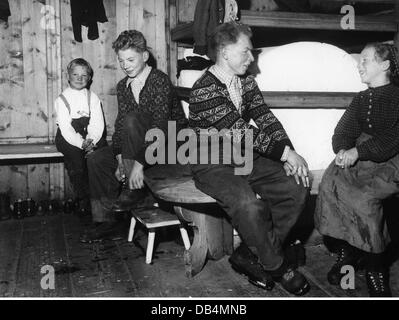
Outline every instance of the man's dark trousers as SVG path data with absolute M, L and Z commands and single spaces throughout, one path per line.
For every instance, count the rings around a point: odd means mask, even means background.
M 249 175 L 235 175 L 233 166 L 225 165 L 202 164 L 191 166 L 195 181 L 196 187 L 216 200 L 219 204 L 232 219 L 233 226 L 239 233 L 245 243 L 250 247 L 255 247 L 260 261 L 266 270 L 276 270 L 283 262 L 282 245 L 298 218 L 304 207 L 308 193 L 307 189 L 302 184 L 298 185 L 292 176 L 287 176 L 281 162 L 273 161 L 254 152 L 253 169 Z M 262 198 L 257 200 L 256 194 Z

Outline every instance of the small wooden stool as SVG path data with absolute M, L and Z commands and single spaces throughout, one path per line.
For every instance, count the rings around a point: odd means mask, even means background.
M 187 231 L 180 221 L 177 216 L 168 212 L 164 211 L 157 207 L 148 208 L 135 210 L 132 210 L 132 215 L 128 238 L 128 241 L 131 242 L 133 238 L 136 221 L 137 220 L 145 226 L 149 231 L 148 235 L 148 239 L 146 255 L 146 263 L 151 264 L 153 251 L 155 236 L 155 229 L 161 227 L 176 225 L 179 225 L 180 231 L 184 244 L 186 250 L 190 250 L 190 243 Z

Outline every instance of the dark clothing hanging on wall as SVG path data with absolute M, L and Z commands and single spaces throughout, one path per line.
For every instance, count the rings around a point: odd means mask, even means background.
M 8 22 L 8 18 L 11 14 L 9 5 L 8 0 L 0 0 L 0 20 L 2 20 L 6 22 Z
M 194 53 L 204 55 L 208 53 L 208 38 L 214 30 L 217 25 L 224 23 L 225 7 L 225 0 L 198 0 L 195 11 L 193 27 L 194 43 Z
M 97 22 L 107 22 L 108 20 L 106 16 L 104 5 L 102 0 L 71 0 L 71 9 L 73 30 L 75 41 L 82 42 L 81 26 L 88 26 L 88 39 L 93 40 L 99 38 L 99 34 Z

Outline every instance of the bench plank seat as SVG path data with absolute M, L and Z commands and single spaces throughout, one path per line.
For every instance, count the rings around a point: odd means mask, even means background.
M 22 159 L 39 158 L 46 158 L 63 157 L 63 154 L 57 151 L 56 146 L 52 144 L 5 144 L 0 146 L 0 160 Z
M 186 274 L 187 277 L 193 277 L 201 271 L 205 263 L 207 257 L 217 260 L 221 258 L 226 254 L 231 254 L 233 246 L 233 237 L 232 226 L 228 221 L 226 215 L 216 203 L 214 199 L 199 191 L 195 186 L 189 166 L 177 165 L 161 165 L 155 166 L 145 171 L 145 182 L 157 198 L 173 203 L 174 209 L 178 217 L 182 220 L 190 224 L 193 228 L 194 238 L 190 249 L 185 251 L 184 258 Z

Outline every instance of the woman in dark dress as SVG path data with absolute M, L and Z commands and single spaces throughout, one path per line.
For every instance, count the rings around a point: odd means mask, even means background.
M 366 275 L 370 296 L 391 296 L 388 267 L 384 265 L 384 252 L 390 240 L 382 208 L 382 200 L 399 193 L 399 89 L 398 85 L 399 72 L 395 46 L 384 43 L 373 43 L 367 45 L 362 52 L 358 68 L 362 82 L 368 85 L 368 89 L 357 94 L 337 125 L 332 140 L 333 147 L 336 157 L 323 176 L 316 205 L 315 224 L 320 233 L 336 239 L 338 246 L 338 259 L 326 276 L 331 284 L 339 285 L 345 273 L 341 273 L 341 266 L 351 265 L 357 270 L 360 259 L 365 263 Z

